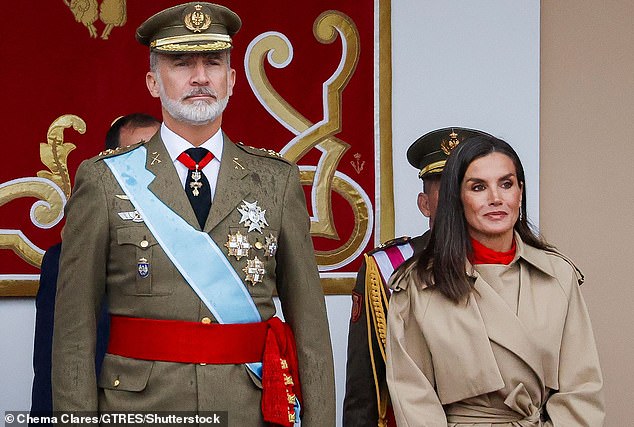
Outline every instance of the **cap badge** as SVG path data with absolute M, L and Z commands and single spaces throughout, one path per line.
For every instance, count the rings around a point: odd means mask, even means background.
M 238 261 L 241 257 L 248 256 L 249 250 L 251 247 L 247 236 L 241 234 L 239 230 L 234 234 L 228 235 L 228 241 L 224 245 L 228 250 L 229 256 L 235 256 Z
M 243 204 L 237 209 L 242 216 L 238 224 L 243 224 L 248 227 L 248 232 L 256 230 L 263 234 L 262 227 L 265 226 L 269 226 L 265 218 L 265 214 L 266 210 L 262 210 L 258 205 L 257 207 L 257 201 L 250 203 L 243 200 Z
M 450 155 L 451 151 L 456 148 L 456 147 L 461 142 L 457 139 L 458 135 L 453 129 L 452 131 L 449 135 L 450 139 L 448 141 L 444 139 L 441 143 L 441 148 L 443 152 L 447 155 Z
M 210 27 L 211 23 L 211 16 L 206 13 L 202 11 L 203 6 L 197 3 L 194 7 L 194 11 L 189 13 L 185 15 L 184 20 L 185 27 L 191 31 L 198 33 L 206 30 Z
M 243 272 L 246 274 L 245 281 L 250 281 L 254 285 L 258 283 L 261 283 L 266 272 L 264 268 L 264 263 L 257 258 L 257 256 L 251 260 L 247 260 L 247 265 L 243 268 Z

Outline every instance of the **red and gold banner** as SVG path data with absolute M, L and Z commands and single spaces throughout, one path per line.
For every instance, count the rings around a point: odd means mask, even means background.
M 223 130 L 235 141 L 276 151 L 299 164 L 312 223 L 311 230 L 324 286 L 328 293 L 344 293 L 350 290 L 363 253 L 394 234 L 391 156 L 391 109 L 389 0 L 228 1 L 218 1 L 239 13 L 244 25 L 234 39 L 232 66 L 237 72 L 237 84 L 224 117 Z M 4 20 L 0 45 L 5 60 L 0 72 L 3 81 L 4 141 L 0 172 L 0 295 L 33 295 L 37 288 L 39 267 L 45 249 L 60 240 L 64 207 L 70 195 L 75 171 L 81 161 L 103 150 L 105 134 L 114 118 L 134 112 L 145 112 L 160 117 L 160 104 L 146 92 L 145 75 L 149 67 L 147 48 L 134 41 L 135 28 L 150 15 L 179 1 L 64 0 L 52 2 L 36 2 L 26 10 L 13 9 L 13 18 Z

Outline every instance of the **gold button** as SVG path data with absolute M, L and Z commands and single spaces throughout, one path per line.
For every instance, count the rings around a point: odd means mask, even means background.
M 211 319 L 209 317 L 205 317 L 200 321 L 204 324 L 209 324 L 211 323 Z
M 118 387 L 120 385 L 120 381 L 119 379 L 115 379 L 114 383 L 113 381 L 113 386 L 116 387 Z
M 147 240 L 143 240 L 140 242 L 140 246 L 143 248 L 147 248 L 149 246 L 149 242 Z
M 253 245 L 257 248 L 255 249 L 261 250 L 263 248 L 263 244 L 259 241 L 256 241 L 255 245 Z

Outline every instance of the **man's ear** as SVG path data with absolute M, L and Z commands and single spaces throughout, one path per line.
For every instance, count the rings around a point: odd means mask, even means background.
M 429 199 L 428 195 L 423 192 L 418 193 L 417 204 L 420 211 L 424 216 L 429 218 L 431 213 L 430 207 L 429 204 Z
M 149 71 L 146 75 L 146 85 L 152 97 L 159 98 L 160 96 L 159 86 L 155 73 L 151 71 Z

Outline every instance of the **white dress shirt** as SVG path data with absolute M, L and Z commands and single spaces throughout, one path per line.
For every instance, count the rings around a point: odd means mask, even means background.
M 161 127 L 161 137 L 173 162 L 184 189 L 186 184 L 188 169 L 177 158 L 181 153 L 190 148 L 196 148 L 192 144 L 171 130 L 163 123 Z M 212 161 L 203 168 L 202 171 L 209 181 L 212 201 L 214 197 L 224 142 L 221 128 L 215 134 L 201 145 L 198 147 L 203 147 L 212 153 L 214 157 Z

